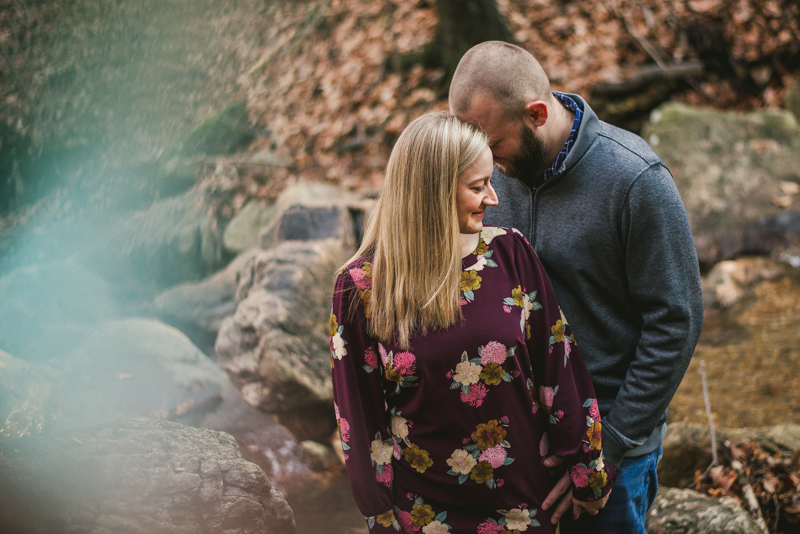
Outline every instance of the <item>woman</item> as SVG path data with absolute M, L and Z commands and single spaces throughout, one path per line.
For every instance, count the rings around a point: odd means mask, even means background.
M 473 533 L 522 532 L 534 527 L 536 532 L 553 532 L 548 513 L 538 509 L 553 485 L 542 460 L 552 454 L 569 459 L 577 500 L 597 502 L 586 505 L 593 513 L 601 506 L 613 480 L 613 467 L 602 461 L 600 419 L 590 380 L 547 277 L 533 250 L 519 231 L 482 226 L 484 208 L 498 203 L 491 185 L 492 156 L 483 133 L 443 112 L 430 112 L 411 123 L 399 138 L 390 158 L 383 190 L 370 220 L 362 246 L 338 274 L 331 318 L 331 360 L 335 402 L 348 474 L 354 496 L 372 532 Z

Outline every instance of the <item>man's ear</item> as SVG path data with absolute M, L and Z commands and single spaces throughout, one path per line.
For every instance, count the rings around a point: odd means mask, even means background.
M 536 127 L 540 127 L 545 124 L 548 118 L 548 108 L 546 102 L 539 100 L 535 100 L 529 102 L 526 106 L 526 116 Z

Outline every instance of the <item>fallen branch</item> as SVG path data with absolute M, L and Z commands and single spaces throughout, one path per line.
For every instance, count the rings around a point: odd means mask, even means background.
M 688 61 L 683 63 L 673 64 L 667 64 L 663 66 L 655 65 L 647 65 L 643 67 L 631 78 L 623 82 L 615 83 L 603 83 L 592 86 L 591 93 L 593 97 L 607 97 L 632 93 L 657 82 L 677 80 L 699 75 L 705 71 L 705 65 L 699 61 Z
M 703 395 L 705 407 L 709 424 L 712 454 L 712 466 L 715 467 L 719 465 L 718 459 L 715 430 L 708 392 L 705 370 L 705 361 L 701 359 L 700 364 L 701 376 Z

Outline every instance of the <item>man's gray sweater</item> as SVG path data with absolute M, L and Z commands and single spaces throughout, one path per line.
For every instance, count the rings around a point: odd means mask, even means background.
M 605 458 L 617 467 L 624 457 L 642 456 L 658 448 L 666 432 L 666 410 L 687 368 L 702 327 L 703 311 L 698 262 L 686 212 L 671 175 L 656 153 L 640 137 L 600 121 L 582 97 L 570 95 L 584 111 L 575 143 L 554 176 L 533 190 L 520 181 L 495 172 L 492 182 L 501 203 L 486 210 L 485 223 L 516 228 L 528 237 L 552 281 L 559 303 L 569 322 L 594 384 L 602 419 Z

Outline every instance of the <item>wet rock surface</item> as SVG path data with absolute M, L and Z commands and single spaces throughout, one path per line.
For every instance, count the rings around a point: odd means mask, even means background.
M 134 534 L 190 533 L 261 534 L 265 533 L 290 534 L 296 532 L 292 512 L 284 498 L 258 466 L 242 458 L 233 437 L 219 432 L 154 420 L 132 420 L 51 435 L 21 438 L 0 443 L 0 531 L 24 534 L 36 532 L 46 534 L 105 532 L 126 532 Z

